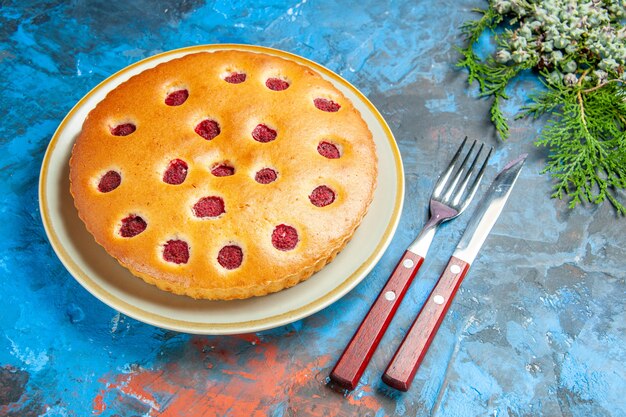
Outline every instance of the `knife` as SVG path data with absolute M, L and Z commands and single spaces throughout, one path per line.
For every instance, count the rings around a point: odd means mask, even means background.
M 462 281 L 503 209 L 528 154 L 524 154 L 508 163 L 496 177 L 485 195 L 480 202 L 474 214 L 468 224 L 466 230 L 438 281 L 387 368 L 381 379 L 388 385 L 402 391 L 407 391 L 416 373 Z

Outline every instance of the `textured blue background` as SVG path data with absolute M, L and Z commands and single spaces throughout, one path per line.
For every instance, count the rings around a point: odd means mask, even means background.
M 407 416 L 426 415 L 449 416 L 626 416 L 625 292 L 626 224 L 606 205 L 567 210 L 565 203 L 549 199 L 550 180 L 539 174 L 547 152 L 531 145 L 543 122 L 514 121 L 510 141 L 499 142 L 487 120 L 488 101 L 475 99 L 476 91 L 466 85 L 466 72 L 454 69 L 460 24 L 473 16 L 470 9 L 485 5 L 479 0 L 413 1 L 267 2 L 137 1 L 130 3 L 102 1 L 3 1 L 0 11 L 0 158 L 1 186 L 0 259 L 0 416 L 240 416 Z M 198 337 L 162 330 L 120 315 L 92 297 L 66 272 L 50 247 L 41 224 L 37 191 L 39 170 L 46 147 L 61 119 L 84 94 L 112 73 L 143 58 L 170 49 L 205 43 L 249 43 L 279 48 L 309 58 L 337 72 L 364 92 L 387 119 L 400 145 L 407 178 L 407 198 L 399 230 L 379 265 L 354 291 L 324 311 L 290 325 L 261 333 L 230 337 Z M 326 386 L 327 375 L 399 257 L 427 217 L 426 202 L 434 180 L 464 135 L 483 140 L 497 148 L 488 179 L 509 159 L 525 151 L 531 154 L 513 196 L 463 285 L 410 391 L 404 394 L 388 389 L 379 378 L 459 237 L 469 215 L 444 226 L 437 235 L 429 256 L 356 391 L 344 396 Z M 513 84 L 507 113 L 511 117 L 537 84 L 530 73 Z

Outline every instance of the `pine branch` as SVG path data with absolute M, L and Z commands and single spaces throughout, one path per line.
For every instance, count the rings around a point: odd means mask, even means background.
M 506 139 L 509 134 L 508 122 L 502 110 L 503 101 L 507 100 L 506 88 L 520 72 L 529 69 L 537 69 L 545 90 L 530 95 L 531 103 L 523 108 L 515 118 L 551 115 L 535 145 L 549 148 L 549 156 L 544 172 L 550 174 L 555 181 L 552 198 L 568 199 L 570 208 L 582 203 L 601 203 L 608 200 L 620 215 L 626 215 L 626 207 L 618 198 L 619 191 L 626 188 L 626 89 L 624 72 L 626 68 L 626 48 L 621 37 L 626 30 L 623 19 L 625 14 L 612 0 L 594 3 L 555 1 L 545 5 L 524 0 L 490 0 L 487 10 L 476 10 L 482 15 L 479 19 L 465 23 L 460 29 L 468 42 L 464 48 L 456 48 L 462 56 L 456 66 L 468 69 L 468 83 L 478 82 L 480 97 L 494 97 L 490 109 L 490 118 L 501 138 Z M 499 49 L 495 55 L 481 59 L 474 49 L 478 40 L 486 32 L 493 36 Z M 595 19 L 610 19 L 611 30 L 604 26 L 590 26 L 578 15 L 570 13 L 572 8 L 578 8 L 579 13 L 593 15 Z M 496 34 L 496 28 L 503 29 Z
M 626 208 L 617 198 L 616 193 L 618 189 L 626 188 L 626 132 L 622 120 L 626 114 L 626 107 L 622 98 L 626 91 L 618 92 L 616 86 L 607 85 L 600 89 L 587 92 L 582 90 L 570 91 L 552 89 L 545 92 L 538 98 L 545 103 L 554 103 L 557 99 L 562 110 L 552 112 L 553 117 L 543 129 L 541 138 L 536 141 L 536 145 L 548 147 L 550 154 L 547 164 L 543 172 L 551 174 L 556 180 L 552 196 L 560 199 L 569 198 L 569 208 L 583 202 L 598 203 L 608 200 L 619 214 L 626 215 Z
M 477 42 L 479 38 L 486 29 L 493 29 L 499 25 L 504 18 L 493 9 L 490 6 L 487 10 L 479 9 L 473 9 L 473 12 L 482 14 L 481 18 L 477 20 L 471 20 L 464 23 L 461 27 L 461 32 L 466 36 L 467 44 L 472 45 Z

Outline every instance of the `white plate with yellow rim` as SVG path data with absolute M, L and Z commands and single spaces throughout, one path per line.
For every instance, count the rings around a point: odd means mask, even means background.
M 63 120 L 50 142 L 41 167 L 39 190 L 41 214 L 45 230 L 54 249 L 65 267 L 83 287 L 107 305 L 133 318 L 159 327 L 183 332 L 201 334 L 238 334 L 263 330 L 291 323 L 317 312 L 340 298 L 357 285 L 374 267 L 391 241 L 399 221 L 404 197 L 404 178 L 400 154 L 390 129 L 378 111 L 364 95 L 337 74 L 309 60 L 286 52 L 258 46 L 222 44 L 196 46 L 171 51 L 150 57 L 124 68 L 101 83 L 80 100 Z M 197 300 L 164 292 L 135 277 L 96 243 L 79 218 L 69 191 L 69 159 L 74 142 L 81 129 L 85 117 L 107 93 L 132 76 L 163 62 L 191 53 L 233 49 L 274 55 L 291 60 L 315 70 L 347 96 L 361 113 L 373 134 L 377 149 L 378 161 L 378 182 L 373 201 L 366 216 L 351 240 L 334 261 L 306 281 L 278 293 L 243 300 L 223 301 Z

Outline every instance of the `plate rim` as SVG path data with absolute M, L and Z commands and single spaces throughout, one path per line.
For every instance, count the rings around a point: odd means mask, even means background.
M 256 45 L 227 43 L 195 45 L 166 51 L 145 58 L 120 69 L 100 82 L 81 98 L 64 117 L 51 138 L 43 158 L 39 176 L 39 205 L 42 222 L 49 241 L 57 256 L 66 269 L 80 285 L 102 302 L 117 311 L 142 322 L 162 328 L 186 333 L 212 335 L 240 334 L 265 330 L 288 324 L 316 313 L 340 299 L 360 283 L 377 263 L 390 243 L 398 226 L 403 207 L 405 188 L 405 179 L 401 155 L 396 141 L 390 128 L 378 110 L 364 94 L 349 82 L 333 71 L 315 62 L 301 56 L 274 48 Z M 396 169 L 396 199 L 390 221 L 376 247 L 367 259 L 351 274 L 344 278 L 342 282 L 323 295 L 297 308 L 272 316 L 244 321 L 224 323 L 193 322 L 165 316 L 136 307 L 125 300 L 105 290 L 77 265 L 62 243 L 52 224 L 46 185 L 51 157 L 68 122 L 83 104 L 107 83 L 139 66 L 168 56 L 206 51 L 229 50 L 233 49 L 274 55 L 311 67 L 327 76 L 340 82 L 361 100 L 379 123 L 390 147 Z

